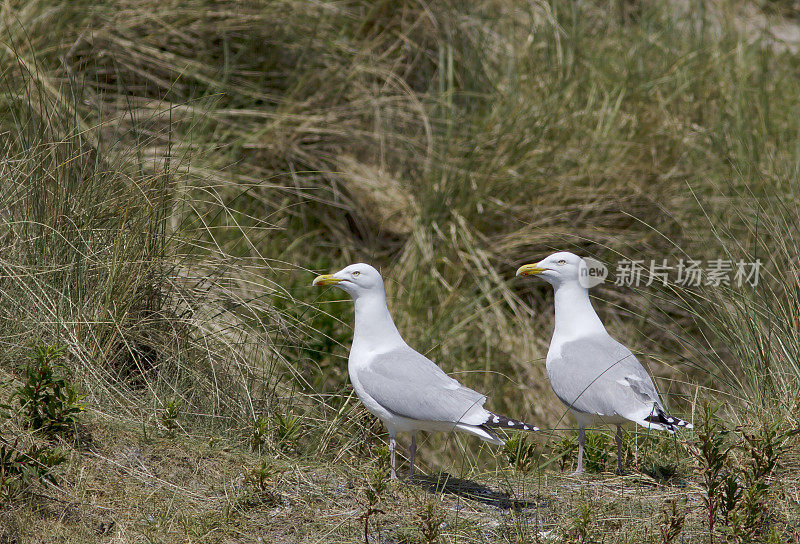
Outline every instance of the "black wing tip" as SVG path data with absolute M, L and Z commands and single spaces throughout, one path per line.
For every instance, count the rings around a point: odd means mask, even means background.
M 662 425 L 666 427 L 673 432 L 680 429 L 690 429 L 694 427 L 691 423 L 676 417 L 668 415 L 659 409 L 655 409 L 653 413 L 645 419 L 645 421 Z
M 537 426 L 518 420 L 506 417 L 502 415 L 496 414 L 490 412 L 490 415 L 486 422 L 482 423 L 484 427 L 493 428 L 502 428 L 514 430 L 520 430 L 533 432 L 541 430 Z

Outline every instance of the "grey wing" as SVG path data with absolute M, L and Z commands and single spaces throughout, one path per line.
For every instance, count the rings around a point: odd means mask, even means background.
M 663 408 L 652 380 L 642 365 L 626 347 L 608 336 L 594 336 L 566 343 L 562 347 L 560 357 L 553 359 L 549 365 L 548 372 L 552 387 L 557 396 L 566 404 L 577 411 L 608 416 L 620 416 L 634 420 L 641 420 L 651 415 L 655 406 Z
M 358 373 L 358 379 L 362 387 L 375 401 L 394 414 L 417 420 L 458 423 L 477 425 L 484 424 L 489 415 L 482 407 L 486 400 L 485 396 L 462 385 L 450 377 L 431 361 L 410 348 L 404 348 L 373 356 L 369 361 Z

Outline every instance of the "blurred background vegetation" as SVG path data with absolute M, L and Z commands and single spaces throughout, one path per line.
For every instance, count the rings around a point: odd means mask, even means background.
M 0 6 L 0 370 L 6 380 L 21 379 L 20 365 L 33 344 L 58 344 L 94 418 L 144 428 L 179 409 L 183 430 L 193 437 L 224 436 L 291 436 L 299 455 L 325 455 L 337 460 L 382 428 L 355 402 L 345 372 L 353 309 L 343 293 L 311 289 L 313 275 L 363 260 L 377 266 L 386 278 L 390 308 L 406 341 L 467 385 L 490 394 L 490 408 L 557 429 L 571 422 L 545 380 L 544 360 L 552 329 L 552 295 L 544 282 L 513 280 L 515 267 L 562 249 L 614 264 L 621 259 L 740 259 L 764 262 L 758 287 L 618 287 L 609 282 L 593 290 L 599 313 L 611 332 L 642 356 L 674 411 L 691 417 L 699 397 L 726 401 L 726 418 L 737 423 L 763 418 L 797 424 L 800 372 L 797 185 L 800 162 L 800 29 L 795 2 L 503 1 L 278 1 L 146 0 L 86 1 L 6 0 Z M 457 466 L 481 454 L 434 437 L 420 451 L 432 466 Z

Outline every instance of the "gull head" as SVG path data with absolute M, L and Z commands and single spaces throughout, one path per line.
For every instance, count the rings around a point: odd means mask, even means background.
M 516 276 L 536 276 L 540 277 L 551 284 L 555 287 L 568 283 L 579 283 L 581 267 L 586 267 L 586 263 L 581 257 L 569 252 L 559 252 L 552 254 L 538 262 L 521 266 L 516 272 Z
M 383 280 L 379 272 L 373 267 L 367 264 L 361 263 L 357 263 L 348 266 L 333 274 L 329 274 L 321 275 L 315 278 L 312 283 L 313 286 L 328 286 L 333 285 L 347 292 L 354 299 L 365 294 L 378 292 L 383 294 L 384 290 Z

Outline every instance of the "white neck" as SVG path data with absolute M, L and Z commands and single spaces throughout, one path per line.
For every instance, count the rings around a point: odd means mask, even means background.
M 352 350 L 381 351 L 385 351 L 405 344 L 391 317 L 387 305 L 385 294 L 382 289 L 380 292 L 373 292 L 361 294 L 354 300 L 355 310 L 355 323 Z
M 582 337 L 598 334 L 607 334 L 606 330 L 591 303 L 587 289 L 576 282 L 571 282 L 558 285 L 554 288 L 555 301 L 555 325 L 552 343 L 560 345 L 566 342 Z

